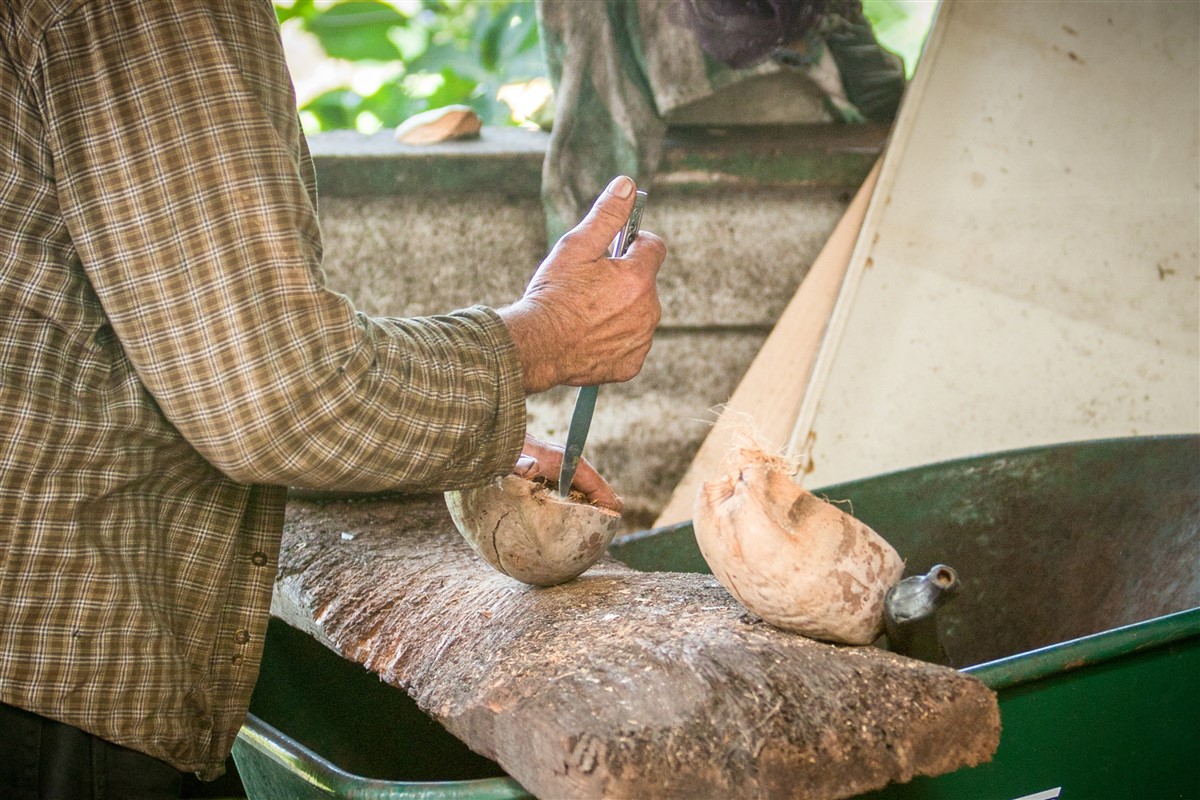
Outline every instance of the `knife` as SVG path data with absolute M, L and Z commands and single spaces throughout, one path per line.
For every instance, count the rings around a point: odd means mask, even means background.
M 598 386 L 586 386 L 579 389 L 569 426 L 558 486 L 559 497 L 565 498 L 569 496 L 572 483 L 589 432 L 598 393 Z M 643 191 L 637 191 L 634 205 L 627 223 L 617 234 L 610 247 L 610 257 L 622 257 L 638 233 L 643 212 L 649 195 Z

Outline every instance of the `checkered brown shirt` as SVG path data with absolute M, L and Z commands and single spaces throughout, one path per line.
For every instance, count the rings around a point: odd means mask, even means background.
M 55 718 L 207 776 L 217 774 L 240 726 L 257 673 L 275 568 L 286 486 L 432 489 L 467 484 L 510 469 L 521 449 L 525 411 L 516 349 L 496 313 L 480 307 L 441 317 L 412 320 L 369 318 L 324 286 L 312 167 L 300 129 L 272 6 L 267 0 L 4 0 L 0 16 L 0 700 Z

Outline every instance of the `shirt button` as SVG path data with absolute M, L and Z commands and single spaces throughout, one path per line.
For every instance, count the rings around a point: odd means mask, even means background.
M 244 629 L 239 629 L 234 634 L 233 638 L 235 642 L 240 645 L 248 643 L 250 639 L 250 635 L 248 631 Z
M 241 665 L 244 661 L 244 657 L 240 654 L 234 654 L 230 660 L 232 665 L 236 667 Z
M 261 551 L 255 551 L 251 557 L 252 564 L 259 567 L 265 566 L 268 562 L 268 558 L 266 554 Z

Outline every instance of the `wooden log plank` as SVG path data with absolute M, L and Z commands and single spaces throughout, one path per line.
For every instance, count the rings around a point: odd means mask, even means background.
M 289 506 L 273 612 L 413 696 L 419 705 L 474 750 L 495 760 L 534 795 L 545 798 L 846 797 L 920 774 L 938 774 L 989 759 L 998 744 L 999 720 L 995 696 L 974 678 L 869 647 L 836 647 L 778 631 L 743 610 L 710 575 L 638 572 L 607 559 L 572 583 L 541 590 L 523 585 L 491 569 L 459 538 L 439 498 L 326 504 L 293 501 Z
M 699 486 L 719 474 L 722 461 L 729 456 L 738 433 L 752 433 L 764 447 L 782 450 L 795 436 L 795 427 L 805 396 L 819 393 L 819 387 L 812 386 L 813 367 L 827 335 L 828 324 L 847 278 L 847 268 L 879 176 L 881 162 L 877 162 L 856 194 L 763 345 L 711 429 L 654 524 L 656 528 L 690 520 Z

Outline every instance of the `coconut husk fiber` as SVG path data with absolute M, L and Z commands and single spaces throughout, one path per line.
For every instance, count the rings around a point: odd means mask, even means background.
M 987 761 L 998 745 L 999 719 L 995 695 L 977 680 L 951 669 L 912 660 L 875 648 L 827 645 L 773 628 L 745 611 L 710 575 L 637 572 L 606 558 L 575 581 L 548 588 L 527 586 L 494 570 L 462 541 L 439 497 L 331 503 L 295 501 L 289 504 L 273 613 L 410 694 L 422 708 L 472 749 L 494 760 L 539 798 L 843 798 L 922 774 L 935 775 Z

